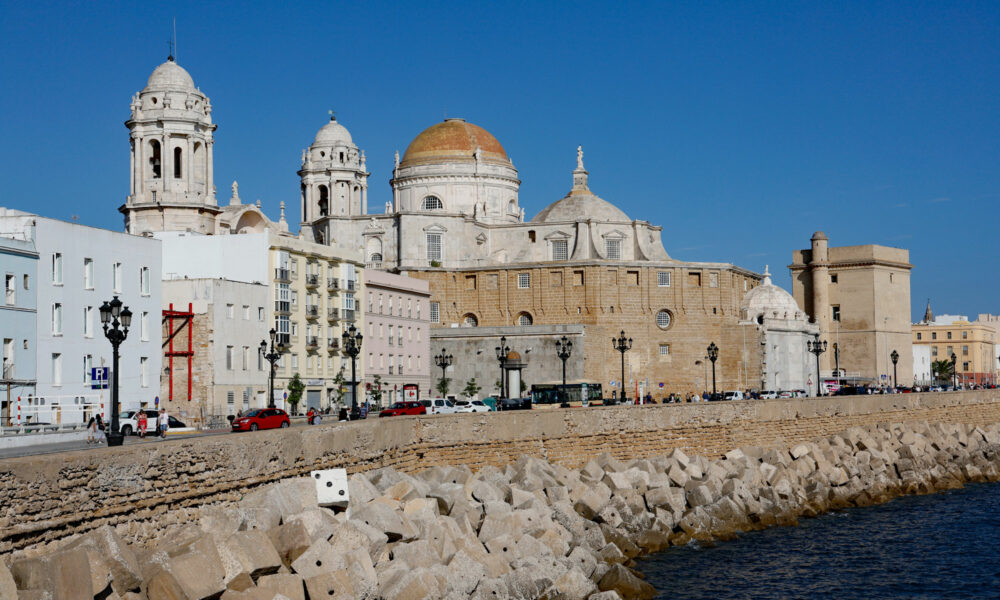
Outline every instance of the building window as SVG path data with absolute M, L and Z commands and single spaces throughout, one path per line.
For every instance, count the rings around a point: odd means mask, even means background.
M 937 357 L 938 355 L 938 347 L 936 346 L 932 346 L 932 355 L 933 357 Z
M 627 281 L 628 285 L 633 286 L 639 286 L 639 271 L 627 271 L 626 273 L 627 277 Z
M 567 260 L 568 256 L 568 240 L 552 240 L 552 260 Z
M 666 356 L 670 354 L 670 348 L 669 344 L 659 344 L 659 355 L 662 356 Z
M 90 383 L 91 379 L 91 372 L 93 361 L 93 356 L 89 354 L 84 356 L 84 366 L 83 383 L 86 384 Z
M 440 323 L 440 319 L 439 302 L 430 302 L 429 319 L 431 323 Z M 418 312 L 418 319 L 419 317 L 419 310 Z
M 61 285 L 63 281 L 62 268 L 62 253 L 54 253 L 52 256 L 52 283 L 54 284 Z
M 174 165 L 173 163 L 174 177 L 176 179 L 182 179 L 182 149 L 177 146 L 174 150 Z
M 62 335 L 62 306 L 59 302 L 52 305 L 52 326 L 51 330 L 53 335 Z
M 563 283 L 563 276 L 562 272 L 556 271 L 550 273 L 551 287 L 562 287 Z
M 296 354 L 292 354 L 291 357 L 291 368 L 294 369 L 298 369 L 298 355 Z
M 250 366 L 250 347 L 244 346 L 242 349 L 242 367 L 244 371 L 249 370 Z
M 26 274 L 23 277 L 23 289 L 28 291 L 29 287 L 29 276 L 30 275 Z
M 533 324 L 533 320 L 530 314 L 526 313 L 521 313 L 517 319 L 517 325 L 522 327 L 529 326 Z
M 962 334 L 962 339 L 968 339 L 968 333 L 967 331 L 963 331 Z
M 889 275 L 889 282 L 892 283 L 893 283 L 894 279 L 893 275 L 895 274 L 891 273 Z
M 234 346 L 226 346 L 226 370 L 233 370 L 233 358 Z
M 610 260 L 619 260 L 621 257 L 621 240 L 617 239 L 605 239 L 606 247 L 606 257 Z
M 422 206 L 422 210 L 439 210 L 443 209 L 443 203 L 438 197 L 434 196 L 428 196 L 423 199 Z
M 714 288 L 718 288 L 719 284 L 719 274 L 716 272 L 709 272 L 709 287 Z
M 575 286 L 584 286 L 584 270 L 573 271 L 574 283 Z
M 94 283 L 93 276 L 94 272 L 93 265 L 93 260 L 90 258 L 84 258 L 84 289 L 94 289 Z
M 475 315 L 471 314 L 466 314 L 463 319 L 463 327 L 478 327 L 478 320 Z M 391 338 L 391 331 L 390 336 Z M 390 344 L 391 346 L 391 339 Z
M 662 329 L 667 329 L 670 325 L 672 321 L 671 313 L 667 310 L 664 309 L 659 311 L 656 315 L 656 325 Z
M 838 275 L 836 274 L 831 274 L 830 276 L 830 280 L 832 284 L 834 284 L 838 283 Z
M 148 387 L 147 369 L 148 363 L 148 357 L 140 357 L 139 379 L 141 387 Z
M 16 302 L 16 277 L 10 273 L 5 276 L 5 301 L 7 305 L 14 305 Z
M 692 272 L 688 274 L 688 284 L 693 287 L 701 287 L 701 272 Z M 746 288 L 746 282 L 744 282 L 744 288 Z M 746 291 L 746 289 L 743 290 Z
M 467 275 L 465 279 L 466 281 L 466 290 L 475 290 L 477 286 L 476 275 Z M 390 310 L 391 312 L 391 307 Z
M 262 323 L 265 319 L 265 312 L 263 307 L 258 307 L 258 320 Z
M 969 346 L 967 345 L 963 345 L 962 348 L 962 353 L 964 356 L 968 356 L 969 354 Z
M 93 306 L 88 306 L 84 307 L 83 322 L 83 333 L 85 337 L 89 338 L 93 336 Z
M 442 255 L 442 234 L 438 233 L 429 233 L 426 235 L 427 251 L 427 261 L 437 262 L 441 261 Z
M 530 273 L 518 273 L 518 289 L 525 289 L 530 288 Z
M 936 340 L 937 338 L 937 332 L 932 332 L 932 340 Z
M 952 346 L 947 346 L 947 348 L 946 352 L 949 357 L 954 353 L 954 350 Z
M 950 332 L 946 332 L 947 339 L 952 339 L 952 332 L 948 331 Z
M 53 353 L 51 356 L 51 370 L 52 386 L 60 386 L 62 382 L 62 358 L 60 353 Z
M 832 320 L 836 322 L 840 321 L 840 305 L 831 305 L 832 313 Z
M 250 320 L 250 306 L 248 305 L 243 305 L 243 319 L 246 320 Z
M 226 396 L 227 401 L 227 405 L 231 407 L 234 406 L 235 400 L 235 392 L 233 391 L 227 391 Z
M 290 262 L 290 268 L 291 274 L 295 279 L 297 276 L 297 270 L 298 260 L 293 258 Z
M 922 338 L 922 334 L 919 332 L 916 333 L 916 338 L 917 340 L 921 340 Z
M 115 262 L 117 263 L 113 263 L 112 287 L 115 292 L 121 292 L 121 263 Z
M 671 272 L 657 272 L 657 283 L 658 287 L 670 287 L 671 279 Z
M 150 296 L 150 273 L 148 267 L 142 267 L 140 271 L 140 285 L 141 295 L 146 296 Z

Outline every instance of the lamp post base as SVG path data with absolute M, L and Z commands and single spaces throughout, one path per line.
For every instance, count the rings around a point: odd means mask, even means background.
M 122 446 L 124 442 L 124 436 L 120 433 L 112 432 L 107 433 L 107 443 L 108 447 L 118 446 Z

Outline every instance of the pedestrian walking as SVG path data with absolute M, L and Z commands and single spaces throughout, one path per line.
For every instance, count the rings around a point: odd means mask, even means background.
M 137 416 L 137 426 L 140 439 L 145 438 L 146 432 L 148 425 L 148 421 L 147 416 L 144 410 L 139 410 Z
M 311 426 L 314 422 L 315 413 L 314 408 L 310 407 L 307 413 L 307 423 Z
M 158 419 L 159 425 L 159 431 L 161 439 L 165 439 L 169 426 L 169 419 L 165 409 L 161 409 Z
M 87 432 L 88 430 L 87 443 L 90 444 L 95 443 L 96 437 L 96 428 L 97 420 L 95 416 L 91 416 L 87 424 Z
M 100 444 L 106 440 L 105 429 L 105 424 L 101 415 L 99 413 L 96 417 L 95 428 L 95 443 Z

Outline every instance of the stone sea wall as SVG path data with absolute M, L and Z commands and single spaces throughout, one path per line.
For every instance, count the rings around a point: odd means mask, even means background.
M 636 556 L 692 541 L 729 537 L 738 531 L 785 525 L 835 509 L 886 502 L 896 496 L 962 487 L 967 482 L 1000 481 L 1000 424 L 894 424 L 853 428 L 787 448 L 737 447 L 716 458 L 690 456 L 677 448 L 668 455 L 622 461 L 605 452 L 575 469 L 525 455 L 502 469 L 487 465 L 474 473 L 469 467 L 436 466 L 411 475 L 388 467 L 351 475 L 347 510 L 318 508 L 315 482 L 309 477 L 288 479 L 256 490 L 237 502 L 203 509 L 195 521 L 168 530 L 145 545 L 129 545 L 109 525 L 62 541 L 54 547 L 21 553 L 0 568 L 0 597 L 133 600 L 215 599 L 246 600 L 339 598 L 400 600 L 437 599 L 649 599 L 657 593 L 633 568 Z
M 365 420 L 354 423 L 170 441 L 0 461 L 0 554 L 28 548 L 111 524 L 129 542 L 142 542 L 167 526 L 196 520 L 204 506 L 235 502 L 259 486 L 321 468 L 346 467 L 351 474 L 389 466 L 408 474 L 433 466 L 464 466 L 475 472 L 488 465 L 502 467 L 527 454 L 567 468 L 578 468 L 603 452 L 622 460 L 668 455 L 674 449 L 715 459 L 732 449 L 746 446 L 786 448 L 857 426 L 866 427 L 882 423 L 984 424 L 1000 421 L 1000 393 L 988 390 L 953 393 L 870 396 L 700 404 L 609 407 Z

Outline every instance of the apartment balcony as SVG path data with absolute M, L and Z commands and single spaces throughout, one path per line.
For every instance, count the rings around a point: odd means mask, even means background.
M 366 264 L 366 269 L 377 270 L 381 270 L 383 263 L 380 261 L 367 261 Z
M 291 307 L 290 302 L 284 301 L 275 301 L 275 312 L 279 314 L 291 314 Z
M 307 274 L 305 281 L 307 287 L 319 287 L 319 274 Z
M 334 308 L 330 307 L 332 308 L 328 308 L 327 315 L 327 320 L 333 321 L 338 320 L 340 317 L 338 308 Z
M 310 319 L 314 319 L 318 318 L 319 312 L 319 307 L 316 305 L 310 305 L 306 307 L 306 317 Z
M 330 338 L 328 341 L 328 351 L 336 351 L 340 349 L 340 338 Z
M 350 309 L 343 309 L 343 319 L 349 321 L 355 321 L 355 311 Z
M 306 339 L 306 345 L 307 349 L 317 349 L 319 345 L 318 338 L 315 336 L 307 336 Z
M 328 291 L 339 291 L 340 287 L 338 279 L 328 279 L 327 283 L 327 287 Z
M 281 282 L 291 282 L 289 269 L 275 268 L 275 280 Z

